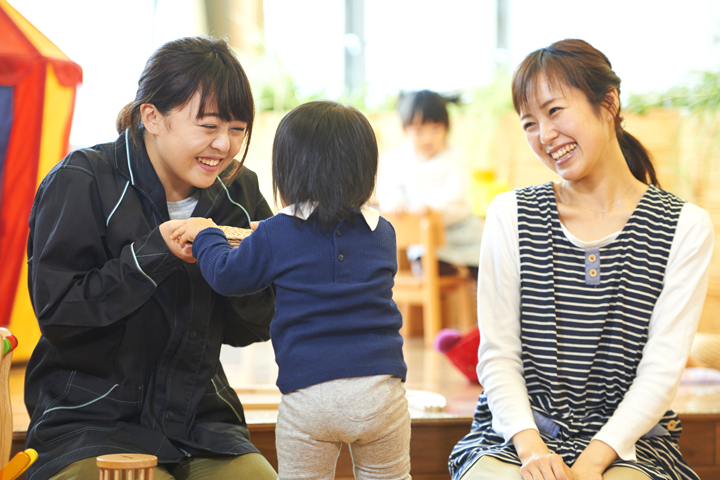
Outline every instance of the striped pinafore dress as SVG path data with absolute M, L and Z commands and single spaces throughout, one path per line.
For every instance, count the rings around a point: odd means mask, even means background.
M 661 290 L 669 253 L 684 201 L 651 185 L 619 235 L 611 244 L 588 251 L 571 243 L 564 234 L 558 217 L 552 183 L 517 190 L 520 263 L 522 356 L 525 378 L 536 423 L 547 446 L 571 465 L 617 408 L 634 379 L 647 340 L 650 317 Z M 676 414 L 668 410 L 658 425 L 636 443 L 637 463 L 618 460 L 612 465 L 637 468 L 654 480 L 700 479 L 685 462 L 677 448 L 681 428 Z M 458 480 L 481 456 L 490 455 L 506 462 L 521 465 L 514 446 L 492 430 L 492 415 L 484 393 L 479 400 L 470 433 L 456 445 L 448 461 L 453 480 Z M 667 430 L 670 421 L 677 422 L 677 428 Z

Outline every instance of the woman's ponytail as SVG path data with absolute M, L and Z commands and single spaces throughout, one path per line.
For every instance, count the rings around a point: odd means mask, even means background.
M 135 102 L 130 102 L 122 108 L 118 114 L 116 121 L 116 129 L 118 134 L 122 134 L 129 127 L 134 140 L 137 140 L 138 121 L 137 123 L 134 118 L 136 115 Z
M 644 183 L 648 183 L 660 187 L 654 167 L 649 154 L 639 140 L 625 130 L 621 128 L 618 133 L 617 138 L 624 157 L 631 172 L 635 178 Z

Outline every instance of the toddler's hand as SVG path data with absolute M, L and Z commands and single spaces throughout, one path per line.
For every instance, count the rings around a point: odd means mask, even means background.
M 188 242 L 193 242 L 199 232 L 207 228 L 218 227 L 211 219 L 199 217 L 192 217 L 183 221 L 181 221 L 172 234 L 171 238 L 184 246 Z

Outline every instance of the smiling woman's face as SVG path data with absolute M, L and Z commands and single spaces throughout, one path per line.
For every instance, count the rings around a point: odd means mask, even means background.
M 247 127 L 246 122 L 235 120 L 226 122 L 217 115 L 217 109 L 210 105 L 205 106 L 205 117 L 197 118 L 200 104 L 200 92 L 196 92 L 189 102 L 181 108 L 176 108 L 166 115 L 162 115 L 156 110 L 149 112 L 147 120 L 143 114 L 143 120 L 146 130 L 146 143 L 150 160 L 165 190 L 168 201 L 177 201 L 189 197 L 199 188 L 208 188 L 241 150 Z M 148 133 L 154 140 L 147 138 Z
M 615 137 L 613 116 L 609 110 L 603 107 L 597 112 L 581 90 L 568 86 L 554 86 L 540 76 L 537 82 L 537 91 L 526 110 L 521 112 L 521 123 L 526 135 L 527 142 L 533 151 L 543 163 L 565 180 L 580 180 L 598 168 L 612 146 L 611 142 Z

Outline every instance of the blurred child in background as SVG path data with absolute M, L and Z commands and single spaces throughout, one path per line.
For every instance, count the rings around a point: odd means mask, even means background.
M 463 152 L 448 146 L 447 139 L 449 120 L 446 105 L 450 100 L 433 91 L 424 90 L 402 95 L 398 107 L 404 131 L 408 141 L 381 156 L 377 190 L 377 198 L 381 209 L 386 211 L 418 213 L 431 209 L 440 213 L 446 227 L 446 244 L 439 248 L 436 253 L 440 261 L 440 275 L 456 274 L 458 266 L 468 267 L 472 276 L 476 279 L 482 232 L 482 221 L 474 215 L 467 195 L 469 174 Z M 412 262 L 413 271 L 419 274 L 419 258 L 424 254 L 422 247 L 408 249 L 408 256 Z

